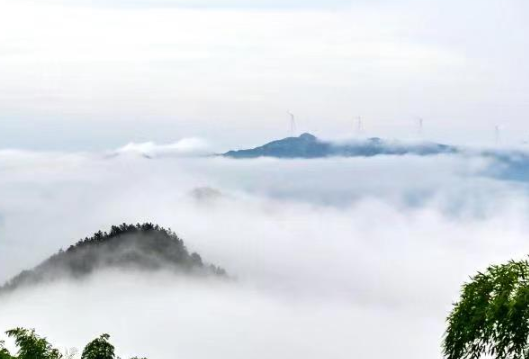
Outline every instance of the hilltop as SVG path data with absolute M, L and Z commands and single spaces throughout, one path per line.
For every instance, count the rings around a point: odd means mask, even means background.
M 245 158 L 270 157 L 281 158 L 304 158 L 308 159 L 313 158 L 336 157 L 370 157 L 380 155 L 404 155 L 408 154 L 421 156 L 434 155 L 459 152 L 456 147 L 430 142 L 413 143 L 409 144 L 386 141 L 379 138 L 371 138 L 338 143 L 321 140 L 309 133 L 305 133 L 297 137 L 289 137 L 279 140 L 270 142 L 264 145 L 251 149 L 247 149 L 231 151 L 224 153 L 223 156 L 240 159 Z
M 100 270 L 112 268 L 141 270 L 146 271 L 167 270 L 192 275 L 203 275 L 226 276 L 226 272 L 221 268 L 203 262 L 199 254 L 189 252 L 183 241 L 172 231 L 150 223 L 133 225 L 125 224 L 118 226 L 112 226 L 110 232 L 99 232 L 78 242 L 65 250 L 61 250 L 33 269 L 22 272 L 7 282 L 4 286 L 0 287 L 0 293 L 14 290 L 23 287 L 65 279 L 80 279 L 88 276 Z

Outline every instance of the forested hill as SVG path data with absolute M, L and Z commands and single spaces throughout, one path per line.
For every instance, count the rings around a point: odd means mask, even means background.
M 119 226 L 112 226 L 109 232 L 98 232 L 69 247 L 66 251 L 61 250 L 33 269 L 22 272 L 0 288 L 0 293 L 14 290 L 20 287 L 49 282 L 61 279 L 80 279 L 102 269 L 114 268 L 152 271 L 159 270 L 168 270 L 191 275 L 205 275 L 226 276 L 226 272 L 221 268 L 203 262 L 199 254 L 189 252 L 181 239 L 173 231 L 148 223 L 133 225 L 123 224 Z
M 442 144 L 429 142 L 413 143 L 400 143 L 392 141 L 386 141 L 379 138 L 370 138 L 341 143 L 337 143 L 321 140 L 309 133 L 305 133 L 297 137 L 290 137 L 268 143 L 262 146 L 250 149 L 231 151 L 223 154 L 223 156 L 239 159 L 263 157 L 288 158 L 303 158 L 307 159 L 331 157 L 371 157 L 379 155 L 411 155 L 424 156 L 457 153 L 458 149 L 455 147 Z

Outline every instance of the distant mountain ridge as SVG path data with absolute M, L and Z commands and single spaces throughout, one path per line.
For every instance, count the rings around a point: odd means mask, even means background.
M 268 143 L 264 145 L 251 149 L 237 150 L 224 153 L 223 156 L 240 159 L 247 158 L 267 157 L 284 158 L 304 158 L 309 159 L 313 158 L 336 157 L 370 157 L 380 155 L 404 155 L 409 154 L 423 156 L 453 153 L 459 152 L 457 148 L 452 146 L 429 142 L 406 144 L 394 143 L 377 138 L 371 138 L 340 143 L 335 143 L 321 140 L 309 133 L 305 133 L 297 137 L 289 137 Z
M 147 271 L 166 270 L 193 275 L 203 275 L 226 276 L 225 269 L 209 264 L 205 264 L 199 254 L 189 252 L 184 243 L 175 233 L 168 229 L 149 223 L 135 225 L 125 224 L 118 226 L 112 226 L 110 232 L 97 232 L 93 236 L 86 238 L 71 246 L 65 251 L 61 250 L 33 269 L 22 272 L 0 287 L 0 294 L 24 287 L 66 279 L 80 279 L 88 276 L 102 269 L 116 268 L 123 269 L 131 269 Z

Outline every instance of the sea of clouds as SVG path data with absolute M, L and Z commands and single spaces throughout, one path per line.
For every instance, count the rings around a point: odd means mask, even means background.
M 490 264 L 529 255 L 529 198 L 525 181 L 501 177 L 496 158 L 488 156 L 449 155 L 433 156 L 381 156 L 370 158 L 334 158 L 310 160 L 286 160 L 268 159 L 236 160 L 219 157 L 197 157 L 193 149 L 204 150 L 205 143 L 189 139 L 178 146 L 130 145 L 110 154 L 0 151 L 0 283 L 40 262 L 53 253 L 100 229 L 105 230 L 115 223 L 151 221 L 173 229 L 192 251 L 197 251 L 207 261 L 226 268 L 236 281 L 192 280 L 164 273 L 152 274 L 103 272 L 82 283 L 61 283 L 24 290 L 0 299 L 0 332 L 18 326 L 34 328 L 61 348 L 82 346 L 102 332 L 110 333 L 121 357 L 144 355 L 151 359 L 180 358 L 374 358 L 414 359 L 441 358 L 440 348 L 446 316 L 457 297 L 460 285 L 470 276 Z

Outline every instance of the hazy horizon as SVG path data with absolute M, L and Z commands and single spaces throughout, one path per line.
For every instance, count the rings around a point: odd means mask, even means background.
M 300 130 L 331 138 L 354 131 L 356 117 L 362 116 L 367 135 L 405 139 L 415 135 L 417 117 L 423 118 L 425 138 L 435 141 L 462 144 L 490 144 L 494 142 L 494 126 L 500 126 L 504 143 L 516 145 L 529 139 L 527 89 L 525 78 L 529 77 L 526 2 L 522 0 L 486 1 L 433 0 L 367 1 L 363 0 L 307 1 L 166 0 L 125 1 L 1 0 L 0 8 L 0 148 L 15 147 L 49 150 L 89 150 L 120 146 L 131 141 L 171 142 L 183 137 L 201 137 L 225 146 L 259 143 L 288 134 L 288 110 L 296 114 Z

